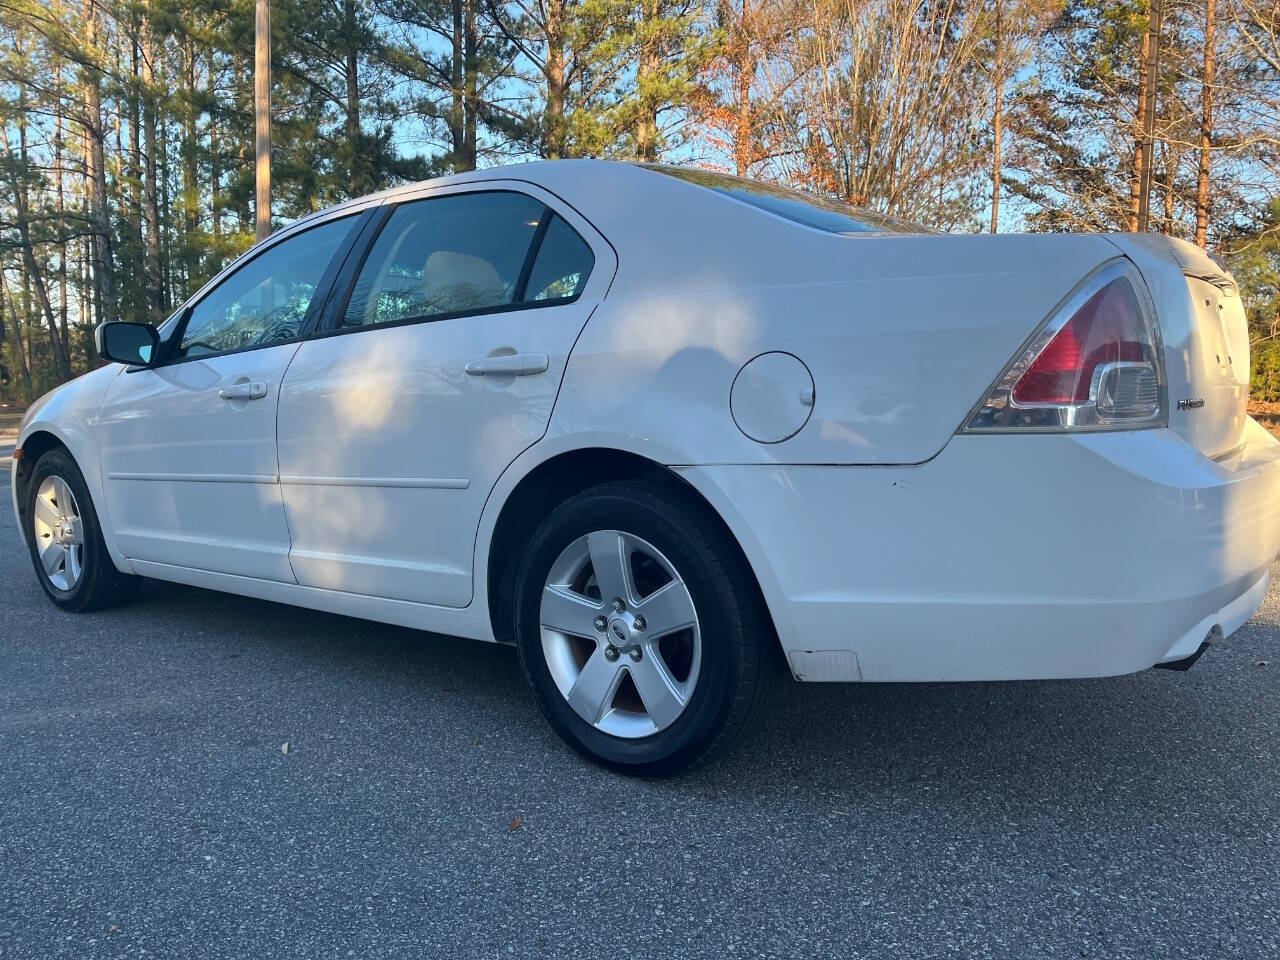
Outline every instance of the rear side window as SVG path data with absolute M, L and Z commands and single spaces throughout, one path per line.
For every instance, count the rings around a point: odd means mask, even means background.
M 647 169 L 707 188 L 785 219 L 834 234 L 894 233 L 917 234 L 934 232 L 927 228 L 888 217 L 862 207 L 856 207 L 839 200 L 716 172 L 658 164 L 643 164 Z
M 456 316 L 506 308 L 531 300 L 560 301 L 577 296 L 593 263 L 589 247 L 540 201 L 518 192 L 486 191 L 451 195 L 408 202 L 396 207 L 377 237 L 360 272 L 342 320 L 343 328 Z
M 594 256 L 588 244 L 559 216 L 552 214 L 534 261 L 524 292 L 525 301 L 562 301 L 576 298 L 584 286 L 594 264 Z

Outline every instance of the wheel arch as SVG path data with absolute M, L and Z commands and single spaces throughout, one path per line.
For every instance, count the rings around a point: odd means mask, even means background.
M 75 460 L 75 455 L 62 437 L 47 429 L 39 427 L 27 433 L 14 453 L 20 451 L 14 478 L 14 511 L 23 539 L 27 541 L 27 525 L 26 508 L 27 490 L 34 467 L 40 458 L 52 449 L 62 449 Z
M 512 642 L 516 578 L 528 544 L 539 523 L 553 509 L 573 495 L 600 484 L 641 478 L 667 486 L 698 508 L 724 535 L 745 567 L 767 610 L 769 606 L 759 577 L 738 536 L 705 495 L 675 470 L 639 453 L 616 448 L 592 446 L 562 451 L 537 463 L 514 484 L 497 513 L 484 557 L 487 606 L 494 638 L 500 642 Z M 781 651 L 771 611 L 769 625 L 774 632 L 775 649 Z

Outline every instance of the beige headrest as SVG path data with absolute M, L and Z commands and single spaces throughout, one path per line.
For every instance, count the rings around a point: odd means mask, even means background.
M 430 254 L 424 266 L 422 285 L 427 294 L 444 293 L 448 291 L 465 292 L 473 296 L 479 294 L 497 296 L 501 294 L 503 284 L 496 270 L 491 263 L 479 257 L 451 251 L 437 251 Z

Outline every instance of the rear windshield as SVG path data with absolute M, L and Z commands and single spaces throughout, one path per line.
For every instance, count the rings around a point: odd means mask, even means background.
M 717 172 L 659 164 L 643 164 L 647 169 L 705 187 L 773 214 L 801 224 L 835 234 L 896 233 L 919 234 L 933 232 L 924 227 L 898 220 L 837 200 Z

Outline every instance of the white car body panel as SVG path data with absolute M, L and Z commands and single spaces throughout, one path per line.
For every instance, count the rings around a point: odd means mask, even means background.
M 781 282 L 780 267 L 771 267 L 755 281 L 737 274 L 708 289 L 665 297 L 614 289 L 575 348 L 563 390 L 564 403 L 558 404 L 551 430 L 574 434 L 609 428 L 615 432 L 662 438 L 677 463 L 807 463 L 906 464 L 927 461 L 947 443 L 975 402 L 1028 335 L 1028 316 L 1043 317 L 1091 270 L 1117 255 L 1114 247 L 1101 237 L 1026 237 L 1027 244 L 989 243 L 987 237 L 885 237 L 874 240 L 832 236 L 823 238 L 850 262 L 846 269 L 860 278 L 799 286 Z M 730 389 L 743 364 L 770 350 L 799 356 L 811 373 L 815 394 L 811 418 L 800 432 L 778 443 L 757 443 L 725 420 Z M 945 244 L 953 244 L 947 270 L 928 274 L 909 261 L 914 255 L 942 261 Z M 955 302 L 982 304 L 982 311 L 954 310 Z M 784 317 L 784 323 L 761 324 L 759 317 Z M 627 370 L 625 379 L 612 375 L 619 368 Z
M 1192 654 L 1215 624 L 1228 634 L 1260 605 L 1280 532 L 1280 444 L 1252 421 L 1244 453 L 1222 463 L 1206 459 L 1168 429 L 1079 435 L 959 436 L 929 463 L 911 467 L 717 466 L 683 468 L 680 473 L 710 500 L 738 537 L 763 587 L 793 667 L 800 679 L 903 681 L 1103 676 L 1127 673 Z M 1229 608 L 1246 596 L 1247 615 Z
M 209 377 L 274 376 L 266 410 L 279 416 L 274 470 L 262 442 L 265 421 L 243 435 L 197 404 L 169 420 L 154 381 L 182 385 L 176 368 L 125 374 L 110 366 L 64 386 L 29 410 L 18 443 L 44 431 L 67 445 L 85 473 L 116 565 L 139 574 L 450 634 L 493 640 L 487 566 L 502 507 L 524 478 L 559 455 L 599 448 L 632 454 L 672 470 L 701 494 L 732 532 L 754 571 L 795 675 L 806 680 L 959 680 L 1112 675 L 1191 655 L 1214 627 L 1228 634 L 1257 609 L 1280 541 L 1280 444 L 1242 414 L 1248 362 L 1239 313 L 1186 275 L 1217 268 L 1162 239 L 1125 236 L 838 236 L 801 226 L 681 181 L 623 164 L 555 162 L 464 175 L 369 198 L 319 217 L 438 192 L 504 185 L 544 199 L 590 241 L 597 263 L 582 299 L 570 305 L 326 337 L 182 365 Z M 1163 335 L 1170 401 L 1206 399 L 1205 408 L 1171 409 L 1168 428 L 1066 435 L 956 435 L 993 381 L 1040 324 L 1092 270 L 1123 256 L 1138 266 L 1149 289 Z M 744 364 L 771 352 L 798 357 L 811 379 L 775 363 L 740 408 L 765 422 L 775 404 L 800 421 L 787 439 L 760 443 L 738 428 L 729 399 Z M 465 375 L 465 363 L 497 351 L 547 354 L 547 372 L 498 382 Z M 107 478 L 128 473 L 207 474 L 201 481 Z
M 1170 398 L 1169 427 L 1201 451 L 1213 457 L 1236 448 L 1247 418 L 1246 408 L 1250 373 L 1248 328 L 1242 301 L 1232 288 L 1225 291 L 1198 277 L 1222 276 L 1222 271 L 1202 250 L 1188 243 L 1154 235 L 1125 234 L 1108 236 L 1140 269 L 1157 308 L 1165 349 Z M 1204 399 L 1204 407 L 1181 409 L 1178 401 Z
M 546 430 L 568 356 L 585 323 L 607 290 L 617 264 L 611 248 L 587 223 L 554 197 L 526 184 L 497 180 L 485 183 L 486 189 L 520 189 L 558 210 L 591 245 L 596 262 L 583 293 L 571 304 L 390 327 L 375 326 L 303 342 L 285 377 L 278 418 L 280 480 L 293 544 L 291 560 L 298 583 L 399 600 L 464 608 L 471 600 L 473 547 L 481 512 L 498 475 Z M 546 356 L 546 371 L 534 376 L 473 376 L 464 371 L 469 362 L 506 354 Z M 402 199 L 411 200 L 459 192 L 455 187 L 406 194 Z
M 159 562 L 285 582 L 295 581 L 289 563 L 290 537 L 277 480 L 276 401 L 284 373 L 299 346 L 296 342 L 147 369 L 127 370 L 114 380 L 101 403 L 96 430 L 102 447 L 101 466 L 106 502 L 119 548 L 134 561 Z M 266 396 L 259 400 L 227 400 L 218 391 L 249 380 L 266 384 Z

